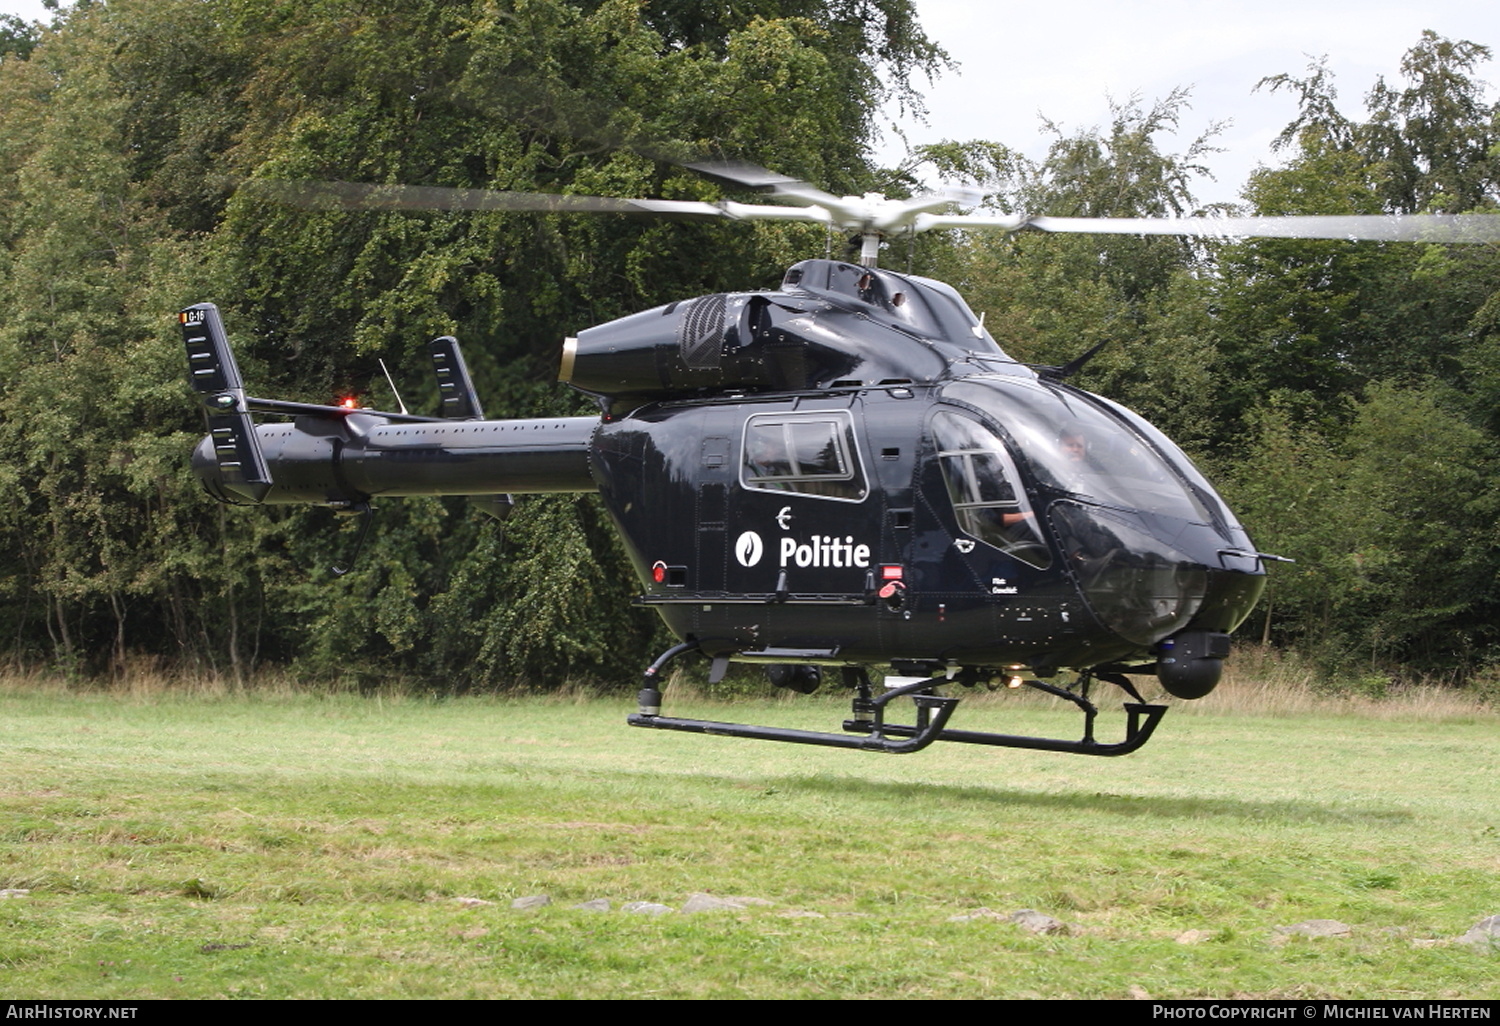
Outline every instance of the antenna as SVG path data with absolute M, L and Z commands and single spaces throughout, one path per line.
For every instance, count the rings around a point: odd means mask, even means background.
M 379 364 L 390 386 L 395 397 L 401 414 L 406 415 L 408 412 L 391 375 L 383 359 L 378 359 Z

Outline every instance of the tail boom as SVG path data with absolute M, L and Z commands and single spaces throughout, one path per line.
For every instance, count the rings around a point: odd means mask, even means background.
M 435 418 L 247 397 L 216 306 L 206 303 L 187 308 L 179 315 L 188 357 L 190 381 L 201 399 L 210 432 L 193 453 L 193 469 L 209 493 L 222 501 L 239 504 L 318 504 L 351 510 L 383 496 L 497 496 L 513 494 L 596 491 L 587 456 L 599 417 L 563 417 L 484 421 L 456 341 L 446 336 L 430 346 L 447 417 Z M 252 411 L 292 418 L 284 423 L 253 425 Z

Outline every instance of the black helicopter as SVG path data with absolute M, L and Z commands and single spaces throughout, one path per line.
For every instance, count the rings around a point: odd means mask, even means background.
M 429 345 L 442 398 L 440 418 L 248 397 L 215 306 L 201 303 L 180 312 L 192 382 L 204 405 L 210 432 L 194 453 L 193 468 L 213 497 L 235 504 L 315 503 L 367 518 L 377 498 L 418 495 L 469 495 L 502 520 L 517 493 L 598 492 L 621 534 L 649 605 L 681 640 L 646 669 L 635 726 L 897 753 L 916 752 L 937 740 L 1098 755 L 1126 755 L 1148 741 L 1168 706 L 1145 702 L 1129 677 L 1150 674 L 1175 698 L 1200 699 L 1217 685 L 1233 632 L 1260 597 L 1267 560 L 1205 478 L 1170 440 L 1130 410 L 1065 382 L 1091 353 L 1061 368 L 1031 368 L 1008 357 L 951 286 L 876 267 L 882 238 L 937 228 L 1452 241 L 1500 240 L 1500 219 L 1481 216 L 1128 219 L 1082 219 L 939 213 L 961 195 L 837 197 L 754 167 L 718 164 L 700 170 L 783 199 L 784 205 L 637 200 L 340 183 L 259 183 L 275 199 L 317 209 L 425 208 L 626 213 L 686 218 L 805 219 L 856 233 L 861 260 L 809 259 L 790 267 L 778 289 L 689 298 L 588 329 L 564 342 L 559 379 L 598 400 L 600 416 L 486 420 L 455 338 L 439 338 Z M 720 680 L 731 662 L 762 664 L 774 684 L 808 694 L 835 668 L 854 697 L 842 734 L 664 717 L 657 683 L 666 664 L 690 651 L 710 659 L 709 680 Z M 1083 736 L 1075 741 L 948 729 L 958 698 L 938 693 L 945 685 L 1031 687 L 1073 702 L 1084 714 Z M 1096 740 L 1093 684 L 1117 686 L 1127 697 L 1123 741 Z M 888 722 L 895 699 L 913 700 L 911 723 Z M 253 425 L 253 412 L 290 417 L 289 423 Z M 874 665 L 892 670 L 876 688 L 866 670 Z M 1075 671 L 1069 687 L 1047 682 L 1064 670 Z

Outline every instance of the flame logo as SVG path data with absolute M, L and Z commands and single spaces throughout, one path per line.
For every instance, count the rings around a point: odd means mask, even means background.
M 735 556 L 743 567 L 754 567 L 761 559 L 764 552 L 763 541 L 755 531 L 746 531 L 740 535 L 735 544 Z

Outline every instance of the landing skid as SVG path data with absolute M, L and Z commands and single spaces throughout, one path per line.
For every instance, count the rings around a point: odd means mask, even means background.
M 1088 674 L 1079 694 L 1037 681 L 1024 681 L 1027 686 L 1061 697 L 1080 707 L 1085 717 L 1083 738 L 1072 740 L 945 729 L 961 699 L 934 694 L 935 689 L 953 682 L 943 675 L 893 688 L 875 696 L 863 678 L 856 686 L 852 718 L 843 723 L 844 734 L 661 716 L 661 693 L 655 684 L 661 669 L 675 657 L 698 648 L 693 641 L 670 648 L 645 671 L 645 685 L 639 695 L 640 711 L 627 717 L 630 726 L 898 754 L 915 753 L 938 741 L 1100 756 L 1120 756 L 1136 751 L 1149 740 L 1168 707 L 1140 702 L 1124 702 L 1127 719 L 1125 740 L 1107 744 L 1094 739 L 1094 723 L 1099 710 L 1087 699 Z M 892 702 L 910 696 L 915 708 L 913 724 L 886 723 L 885 714 Z

